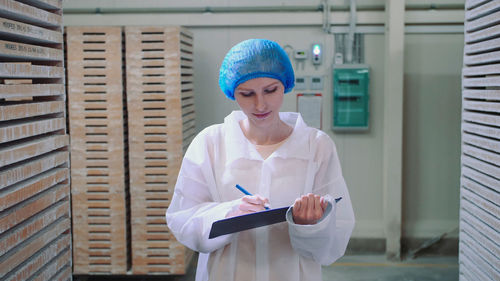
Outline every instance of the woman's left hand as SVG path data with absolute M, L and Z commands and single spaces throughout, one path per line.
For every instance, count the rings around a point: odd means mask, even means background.
M 294 204 L 292 210 L 293 219 L 296 224 L 306 225 L 315 224 L 323 215 L 328 203 L 324 198 L 314 194 L 310 193 L 302 196 L 296 199 Z

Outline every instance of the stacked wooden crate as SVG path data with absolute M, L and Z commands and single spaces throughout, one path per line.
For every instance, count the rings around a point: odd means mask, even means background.
M 71 144 L 71 184 L 73 223 L 74 273 L 79 274 L 125 274 L 127 270 L 126 192 L 125 185 L 123 103 L 122 56 L 122 27 L 68 27 L 66 31 L 68 71 L 68 101 Z
M 126 27 L 124 35 L 122 27 L 68 27 L 66 32 L 68 71 L 68 96 L 71 143 L 71 162 L 74 250 L 74 274 L 184 274 L 192 254 L 176 241 L 167 228 L 164 215 L 170 201 L 183 154 L 195 133 L 195 121 L 193 87 L 193 39 L 191 33 L 181 27 Z M 124 67 L 127 81 L 125 92 L 122 86 Z
M 132 273 L 137 274 L 153 274 L 158 273 L 183 274 L 190 258 L 190 253 L 174 238 L 167 228 L 164 215 L 170 202 L 183 154 L 183 149 L 190 141 L 194 134 L 194 117 L 192 67 L 193 61 L 193 40 L 191 32 L 179 27 L 125 27 L 126 48 L 126 67 L 129 144 L 131 218 L 132 243 Z
M 477 1 L 467 0 L 465 4 L 465 29 L 464 60 L 462 87 L 462 159 L 460 198 L 460 243 L 459 248 L 460 280 L 500 280 L 500 113 L 500 1 Z
M 71 280 L 71 249 L 68 150 L 68 138 L 66 134 L 65 97 L 63 59 L 63 38 L 61 30 L 61 22 L 62 0 L 38 0 L 17 2 L 9 0 L 0 0 L 0 165 L 0 280 L 7 280 Z

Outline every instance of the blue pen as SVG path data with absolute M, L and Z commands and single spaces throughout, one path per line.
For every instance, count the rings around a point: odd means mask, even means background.
M 240 190 L 240 191 L 246 195 L 252 196 L 252 194 L 247 191 L 247 190 L 240 186 L 241 185 L 236 184 L 236 188 Z M 269 207 L 265 206 L 265 209 L 268 210 L 269 210 Z

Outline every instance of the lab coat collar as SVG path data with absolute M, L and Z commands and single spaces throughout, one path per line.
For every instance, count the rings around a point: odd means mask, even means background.
M 299 113 L 293 112 L 280 112 L 280 117 L 284 122 L 293 127 L 293 132 L 283 145 L 280 146 L 268 159 L 275 157 L 290 158 L 309 159 L 310 157 L 309 135 L 307 126 Z M 227 165 L 238 159 L 242 158 L 262 161 L 262 157 L 257 151 L 255 147 L 244 135 L 239 125 L 239 121 L 246 119 L 248 117 L 241 111 L 234 111 L 224 119 L 224 124 L 227 133 L 226 138 L 227 145 L 226 149 Z

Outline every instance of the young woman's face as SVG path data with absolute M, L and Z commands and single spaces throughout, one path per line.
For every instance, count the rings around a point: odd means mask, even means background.
M 279 111 L 283 102 L 284 92 L 284 86 L 278 79 L 264 77 L 249 80 L 239 85 L 235 91 L 235 98 L 240 108 L 247 116 L 251 124 L 260 127 L 265 127 L 279 121 Z

